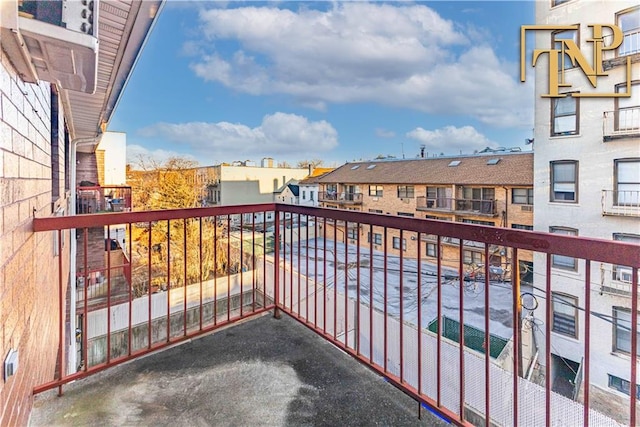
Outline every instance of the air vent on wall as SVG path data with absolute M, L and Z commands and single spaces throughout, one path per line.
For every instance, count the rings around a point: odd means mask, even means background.
M 9 58 L 24 81 L 34 83 L 40 80 L 54 83 L 63 89 L 93 93 L 96 87 L 98 42 L 97 35 L 97 22 L 98 0 L 77 0 L 29 1 L 3 0 L 0 4 L 0 25 L 2 32 L 2 47 L 8 54 Z

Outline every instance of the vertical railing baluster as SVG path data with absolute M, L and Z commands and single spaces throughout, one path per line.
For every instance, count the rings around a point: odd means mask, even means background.
M 384 347 L 383 356 L 384 357 L 383 364 L 384 372 L 386 373 L 388 369 L 388 298 L 388 230 L 386 226 L 383 229 L 383 291 L 384 295 L 383 297 L 384 303 L 383 308 L 384 322 L 383 333 L 384 337 L 383 342 Z
M 551 426 L 551 340 L 552 318 L 552 306 L 553 302 L 551 286 L 551 275 L 552 255 L 548 252 L 546 255 L 546 269 L 545 274 L 546 284 L 545 289 L 547 304 L 546 303 L 545 320 L 545 390 L 545 424 L 547 427 Z M 515 417 L 518 411 L 514 411 L 514 421 L 518 421 Z M 517 402 L 514 401 L 514 410 L 517 406 Z M 514 371 L 514 377 L 517 377 L 517 371 Z
M 485 338 L 485 358 L 484 362 L 485 378 L 485 425 L 487 426 L 491 425 L 490 408 L 490 368 L 491 346 L 490 323 L 490 268 L 489 261 L 490 257 L 489 246 L 486 242 L 484 245 L 484 269 L 485 273 L 484 282 L 484 294 L 485 316 L 484 320 Z
M 403 300 L 404 296 L 403 290 L 404 280 L 404 259 L 403 252 L 404 248 L 403 243 L 403 230 L 399 229 L 399 263 L 400 267 L 399 276 L 399 321 L 400 325 L 399 338 L 399 350 L 400 364 L 399 368 L 400 376 L 400 384 L 404 382 L 404 342 L 404 302 Z
M 171 285 L 171 237 L 170 220 L 167 220 L 167 336 L 166 341 L 170 343 L 171 335 L 170 330 L 171 324 L 171 311 L 170 307 Z
M 584 338 L 585 342 L 584 355 L 584 363 L 582 367 L 584 371 L 583 380 L 584 385 L 583 406 L 583 427 L 589 427 L 590 385 L 590 348 L 591 308 L 591 262 L 589 259 L 585 259 L 585 333 Z
M 443 315 L 442 317 L 442 271 L 441 248 L 441 236 L 437 235 L 436 240 L 437 272 L 437 333 L 436 338 L 437 358 L 437 368 L 436 377 L 437 389 L 436 398 L 438 407 L 442 407 L 441 394 L 441 382 L 442 380 L 441 375 L 442 347 Z
M 106 363 L 109 364 L 111 357 L 111 242 L 110 227 L 108 224 L 107 229 L 107 295 L 107 305 L 106 309 L 107 321 L 107 335 L 106 340 L 107 344 L 106 353 Z
M 522 345 L 521 341 L 522 333 L 522 313 L 519 269 L 518 254 L 517 247 L 512 249 L 511 267 L 512 275 L 511 274 L 512 288 L 512 299 L 513 303 L 514 353 L 513 363 L 514 371 L 513 378 L 514 426 L 519 425 L 519 383 L 520 379 L 523 375 L 522 364 Z
M 459 306 L 459 385 L 459 404 L 460 420 L 464 422 L 465 415 L 464 410 L 465 406 L 464 401 L 465 401 L 464 364 L 464 348 L 465 344 L 464 329 L 464 289 L 465 285 L 464 280 L 464 251 L 463 240 L 459 238 L 459 269 L 458 273 L 459 283 L 459 298 L 458 302 Z

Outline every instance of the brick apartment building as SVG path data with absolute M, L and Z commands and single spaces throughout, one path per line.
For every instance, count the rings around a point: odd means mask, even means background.
M 160 6 L 161 1 L 95 1 L 99 14 L 87 13 L 87 2 L 68 2 L 66 16 L 62 12 L 62 2 L 45 2 L 8 0 L 0 3 L 1 48 L 0 53 L 0 281 L 0 354 L 4 360 L 9 356 L 15 361 L 13 374 L 0 381 L 0 425 L 26 425 L 32 405 L 34 387 L 53 377 L 59 364 L 69 365 L 71 373 L 75 371 L 75 340 L 71 331 L 75 331 L 75 316 L 71 315 L 75 298 L 69 272 L 76 270 L 77 240 L 68 231 L 35 233 L 32 226 L 33 218 L 75 214 L 77 208 L 75 186 L 83 168 L 88 165 L 96 174 L 98 161 L 95 155 L 100 140 Z M 66 282 L 66 308 L 60 305 L 58 295 L 58 279 Z M 68 359 L 60 360 L 59 337 L 63 332 Z M 71 59 L 74 54 L 75 68 L 59 67 Z M 66 318 L 66 328 L 60 331 L 57 326 L 60 318 Z
M 381 214 L 478 224 L 529 230 L 533 229 L 533 152 L 495 152 L 481 155 L 358 162 L 348 163 L 318 179 L 321 187 L 318 199 L 322 207 L 344 209 Z M 361 244 L 367 244 L 372 238 L 376 249 L 383 250 L 382 231 L 374 229 L 372 237 L 367 230 L 354 228 L 355 224 L 350 224 L 345 234 L 341 228 L 337 238 L 354 243 L 359 233 Z M 389 233 L 387 252 L 398 255 L 401 249 L 408 256 L 416 256 L 418 243 L 413 236 L 404 236 L 401 242 L 398 234 Z M 463 255 L 469 274 L 475 274 L 477 265 L 484 262 L 483 245 L 465 241 Z M 510 255 L 504 247 L 490 247 L 490 263 L 493 267 L 491 274 L 498 275 L 507 274 Z M 458 242 L 454 239 L 443 238 L 440 256 L 444 265 L 457 267 L 459 258 Z M 421 256 L 435 260 L 437 255 L 437 242 L 433 236 L 424 236 L 421 243 Z M 520 273 L 532 271 L 530 255 L 520 253 L 520 258 L 524 258 Z

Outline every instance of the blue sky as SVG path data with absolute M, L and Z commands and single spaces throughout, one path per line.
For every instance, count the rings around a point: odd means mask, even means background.
M 266 156 L 293 164 L 302 159 L 322 158 L 329 166 L 383 155 L 416 157 L 423 143 L 429 155 L 470 153 L 488 147 L 520 147 L 527 151 L 524 140 L 533 136 L 533 82 L 519 83 L 519 26 L 534 23 L 534 1 L 338 2 L 193 2 L 169 0 L 165 5 L 109 125 L 109 130 L 127 132 L 129 162 L 143 156 L 162 160 L 172 155 L 189 157 L 204 165 L 246 159 L 257 161 Z

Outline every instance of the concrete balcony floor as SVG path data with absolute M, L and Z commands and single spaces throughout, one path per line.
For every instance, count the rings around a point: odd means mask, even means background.
M 278 321 L 268 314 L 102 372 L 64 387 L 64 396 L 59 398 L 56 389 L 36 396 L 30 420 L 30 426 L 101 425 L 249 426 L 443 426 L 448 424 L 422 408 L 422 417 L 418 419 L 418 403 L 388 383 L 357 361 L 284 314 Z

